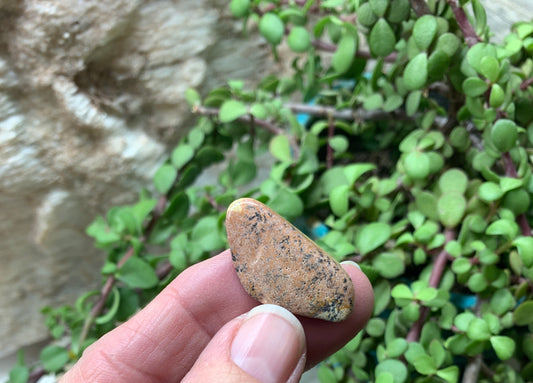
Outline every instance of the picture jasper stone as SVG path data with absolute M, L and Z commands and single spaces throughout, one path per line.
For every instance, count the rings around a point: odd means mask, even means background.
M 291 224 L 271 209 L 256 200 L 244 198 L 235 201 L 229 206 L 225 223 L 234 266 L 241 283 L 250 296 L 262 303 L 277 304 L 296 314 L 336 322 L 346 319 L 352 313 L 354 302 L 354 288 L 349 276 L 339 263 Z

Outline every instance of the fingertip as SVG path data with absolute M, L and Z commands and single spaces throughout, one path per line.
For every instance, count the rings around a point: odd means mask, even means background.
M 353 261 L 343 261 L 341 264 L 346 271 L 350 276 L 354 285 L 355 295 L 355 303 L 354 312 L 357 312 L 360 321 L 362 319 L 366 322 L 372 315 L 374 304 L 374 294 L 372 285 L 370 281 L 359 265 Z

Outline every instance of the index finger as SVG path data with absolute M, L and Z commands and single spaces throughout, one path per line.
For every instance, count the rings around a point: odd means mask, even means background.
M 182 273 L 141 311 L 128 321 L 103 337 L 88 349 L 80 360 L 69 373 L 70 377 L 79 376 L 73 381 L 156 382 L 179 381 L 190 369 L 201 352 L 217 331 L 226 323 L 237 316 L 247 312 L 260 303 L 251 298 L 244 290 L 234 270 L 230 252 L 227 250 L 217 256 L 188 268 Z M 338 324 L 315 319 L 300 318 L 306 332 L 308 367 L 315 364 L 347 343 L 364 325 L 371 314 L 373 302 L 372 289 L 368 280 L 361 271 L 354 267 L 347 267 L 356 291 L 356 307 L 350 317 Z

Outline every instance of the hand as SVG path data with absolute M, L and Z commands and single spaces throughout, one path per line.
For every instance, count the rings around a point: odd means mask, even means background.
M 355 289 L 355 306 L 353 314 L 343 322 L 335 323 L 315 319 L 296 317 L 281 307 L 273 305 L 260 305 L 244 291 L 233 268 L 230 253 L 228 249 L 217 256 L 193 266 L 183 272 L 148 305 L 128 321 L 107 334 L 85 350 L 81 358 L 63 378 L 61 383 L 123 383 L 176 382 L 180 381 L 199 382 L 297 382 L 304 370 L 313 366 L 342 347 L 347 342 L 364 326 L 371 314 L 373 306 L 373 295 L 371 286 L 365 275 L 355 266 L 348 264 L 343 265 L 353 281 Z

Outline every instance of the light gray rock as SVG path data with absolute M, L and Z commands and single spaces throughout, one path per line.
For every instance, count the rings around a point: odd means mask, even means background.
M 206 88 L 235 77 L 256 78 L 268 67 L 268 51 L 243 38 L 234 21 L 228 16 L 227 2 L 212 0 L 137 0 L 81 1 L 1 0 L 0 5 L 0 172 L 0 260 L 2 267 L 0 278 L 0 357 L 47 337 L 39 310 L 45 305 L 58 305 L 73 301 L 82 292 L 98 287 L 99 270 L 104 261 L 103 253 L 96 250 L 84 231 L 87 225 L 111 206 L 134 201 L 139 189 L 146 186 L 172 146 L 186 130 L 190 116 L 183 92 L 189 87 Z M 237 46 L 242 60 L 231 60 L 231 46 Z M 221 43 L 228 52 L 216 49 Z M 226 60 L 215 60 L 223 54 Z

